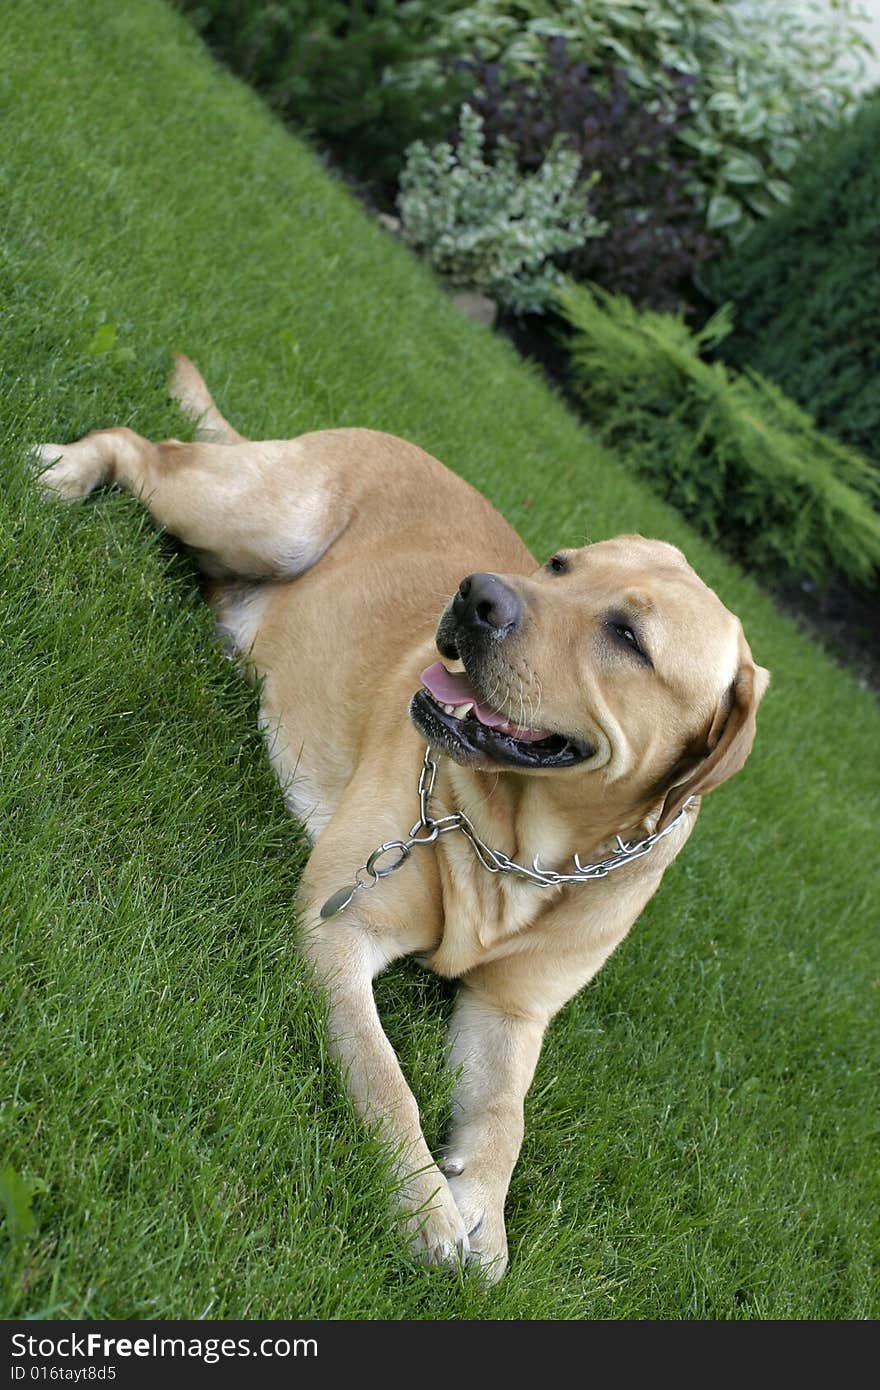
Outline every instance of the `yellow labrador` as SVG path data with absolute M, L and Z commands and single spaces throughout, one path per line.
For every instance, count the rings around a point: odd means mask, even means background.
M 60 499 L 82 498 L 100 484 L 115 483 L 139 495 L 160 524 L 192 548 L 209 576 L 220 628 L 247 666 L 262 677 L 261 721 L 289 809 L 304 820 L 315 842 L 301 891 L 302 947 L 328 997 L 330 1034 L 359 1112 L 379 1126 L 393 1153 L 406 1221 L 416 1248 L 432 1263 L 469 1257 L 495 1280 L 508 1263 L 503 1205 L 523 1135 L 523 1105 L 549 1019 L 590 979 L 625 936 L 691 833 L 702 797 L 742 767 L 754 739 L 756 711 L 769 677 L 753 660 L 741 626 L 673 546 L 633 534 L 557 554 L 539 567 L 515 532 L 482 496 L 415 445 L 366 429 L 326 430 L 287 441 L 247 442 L 222 418 L 195 367 L 181 356 L 171 386 L 185 413 L 199 421 L 198 443 L 152 443 L 125 428 L 96 431 L 73 445 L 42 447 L 42 485 Z M 449 1063 L 456 1075 L 451 1134 L 439 1167 L 426 1146 L 416 1104 L 378 1018 L 370 982 L 389 962 L 408 953 L 461 984 L 451 1024 Z

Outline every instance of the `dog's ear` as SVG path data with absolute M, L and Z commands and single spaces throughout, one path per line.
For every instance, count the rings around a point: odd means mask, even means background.
M 741 664 L 732 684 L 717 708 L 706 738 L 706 752 L 684 781 L 668 790 L 656 830 L 665 829 L 674 819 L 688 798 L 706 794 L 727 780 L 742 768 L 751 750 L 755 738 L 757 709 L 769 683 L 770 672 L 754 663 L 744 641 Z

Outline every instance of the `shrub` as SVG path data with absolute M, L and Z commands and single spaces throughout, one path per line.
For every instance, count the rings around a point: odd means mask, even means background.
M 548 40 L 546 68 L 538 78 L 526 80 L 507 76 L 499 64 L 469 64 L 466 69 L 476 92 L 470 104 L 484 118 L 487 147 L 491 152 L 503 137 L 513 144 L 520 169 L 530 173 L 540 166 L 552 141 L 560 137 L 578 155 L 583 173 L 590 177 L 589 200 L 595 215 L 608 226 L 605 236 L 588 240 L 565 258 L 565 267 L 576 280 L 593 279 L 609 290 L 625 293 L 643 308 L 678 309 L 696 264 L 719 251 L 722 243 L 705 231 L 703 216 L 688 185 L 694 174 L 693 160 L 673 149 L 676 133 L 688 116 L 693 79 L 671 73 L 668 93 L 661 105 L 636 98 L 622 70 L 613 68 L 595 74 L 569 53 L 567 39 Z
M 603 230 L 589 210 L 583 191 L 576 190 L 581 162 L 574 153 L 553 147 L 532 175 L 520 174 L 510 142 L 499 138 L 494 165 L 484 162 L 483 119 L 467 105 L 462 108 L 457 148 L 441 143 L 429 150 L 421 141 L 412 146 L 400 182 L 399 208 L 405 240 L 423 252 L 438 273 L 454 285 L 482 290 L 515 314 L 542 311 L 562 277 L 552 260 Z
M 450 53 L 477 52 L 483 60 L 497 61 L 518 76 L 534 78 L 545 67 L 547 34 L 566 37 L 573 57 L 600 72 L 610 61 L 623 67 L 635 92 L 648 104 L 669 93 L 670 71 L 695 78 L 690 121 L 677 135 L 697 160 L 695 188 L 710 228 L 734 240 L 789 197 L 788 175 L 800 146 L 826 124 L 833 123 L 850 102 L 852 70 L 860 50 L 870 48 L 855 22 L 859 12 L 857 0 L 840 0 L 826 20 L 804 13 L 803 0 L 775 0 L 770 23 L 767 8 L 746 0 L 592 0 L 473 0 L 473 4 L 450 6 L 441 23 L 439 41 Z
M 773 581 L 805 577 L 824 585 L 836 572 L 863 585 L 872 582 L 880 565 L 880 517 L 871 505 L 879 491 L 876 471 L 858 454 L 817 431 L 809 417 L 774 385 L 753 374 L 733 375 L 721 364 L 701 361 L 700 350 L 712 347 L 730 328 L 729 312 L 723 309 L 696 335 L 678 317 L 639 312 L 624 298 L 572 285 L 559 293 L 559 307 L 573 330 L 570 343 L 574 381 L 588 420 L 603 442 L 624 458 L 693 523 L 759 575 Z
M 444 134 L 463 96 L 450 69 L 442 66 L 437 57 L 438 26 L 452 0 L 299 0 L 174 0 L 191 18 L 217 56 L 259 91 L 282 116 L 303 131 L 321 137 L 356 176 L 380 183 L 393 183 L 402 167 L 405 149 L 412 141 Z
M 880 100 L 880 96 L 867 103 L 855 118 L 828 136 L 820 155 L 814 151 L 796 167 L 792 204 L 759 227 L 706 280 L 715 300 L 731 299 L 736 305 L 736 329 L 721 346 L 722 359 L 738 367 L 749 365 L 775 381 L 790 395 L 809 408 L 820 426 L 880 462 L 880 160 Z

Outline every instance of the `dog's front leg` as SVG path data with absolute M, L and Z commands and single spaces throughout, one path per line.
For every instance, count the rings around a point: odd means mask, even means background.
M 510 1179 L 520 1151 L 524 1129 L 523 1104 L 537 1064 L 546 1023 L 541 1017 L 515 1013 L 465 983 L 461 987 L 450 1026 L 449 1065 L 457 1074 L 453 1103 L 452 1127 L 441 1169 L 445 1173 L 469 1235 L 470 1259 L 479 1263 L 486 1278 L 493 1283 L 502 1277 L 508 1261 L 504 1206 Z
M 304 931 L 301 946 L 329 1003 L 329 1037 L 361 1119 L 370 1124 L 376 1124 L 390 1151 L 399 1186 L 397 1193 L 415 1252 L 428 1263 L 460 1263 L 468 1253 L 468 1241 L 465 1226 L 445 1178 L 436 1165 L 423 1136 L 417 1104 L 407 1084 L 395 1054 L 381 1026 L 372 990 L 372 979 L 400 952 L 389 949 L 352 908 L 339 918 Z

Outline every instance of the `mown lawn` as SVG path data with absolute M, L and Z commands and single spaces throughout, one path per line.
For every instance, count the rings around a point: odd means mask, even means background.
M 17 1177 L 33 1191 L 32 1218 L 0 1224 L 0 1312 L 6 1316 L 428 1318 L 859 1318 L 877 1315 L 875 1130 L 878 713 L 874 700 L 795 631 L 759 592 L 597 448 L 538 379 L 505 345 L 458 316 L 427 276 L 239 85 L 213 67 L 180 18 L 158 0 L 6 0 L 0 49 L 2 332 L 0 395 L 0 818 L 2 1009 L 0 1033 L 0 1193 L 13 1211 Z M 693 841 L 626 945 L 552 1028 L 528 1105 L 527 1140 L 508 1203 L 512 1269 L 499 1287 L 411 1266 L 388 1214 L 382 1156 L 358 1127 L 323 1046 L 320 1016 L 292 947 L 292 901 L 304 843 L 283 809 L 254 728 L 254 701 L 216 648 L 192 567 L 128 497 L 112 493 L 64 511 L 35 496 L 26 446 L 121 422 L 157 438 L 181 429 L 163 394 L 169 349 L 193 354 L 232 420 L 255 437 L 358 422 L 413 438 L 489 493 L 539 553 L 634 528 L 676 541 L 744 619 L 757 658 L 774 672 L 748 769 L 708 801 Z M 445 1124 L 441 1042 L 450 992 L 405 963 L 379 983 L 382 1011 L 436 1142 Z

